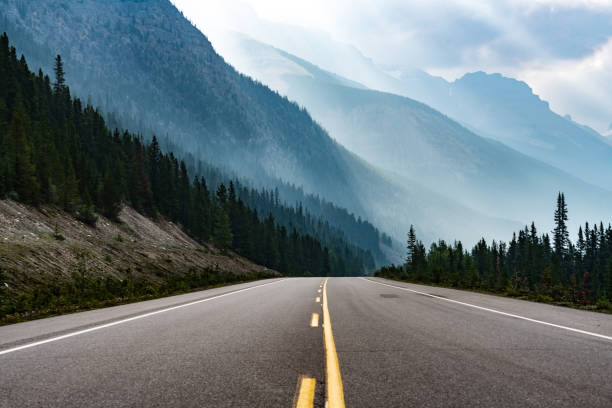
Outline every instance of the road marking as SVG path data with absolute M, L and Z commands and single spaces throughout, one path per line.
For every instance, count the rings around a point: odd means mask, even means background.
M 0 355 L 6 354 L 53 342 L 80 335 L 125 323 L 178 309 L 213 300 L 232 295 L 253 289 L 285 281 L 282 279 L 276 281 L 254 286 L 207 298 L 168 308 L 155 311 L 105 324 L 51 338 L 27 344 L 0 351 Z
M 314 405 L 314 396 L 315 392 L 316 382 L 315 378 L 300 376 L 300 383 L 298 397 L 295 404 L 295 408 L 312 408 Z
M 527 321 L 561 329 L 612 341 L 612 336 L 608 336 L 570 327 L 547 322 L 518 315 L 501 311 L 450 299 L 411 289 L 379 282 L 364 278 L 360 278 L 371 283 L 382 285 L 419 294 L 425 296 L 442 300 L 489 312 Z
M 318 303 L 320 302 L 320 297 L 316 297 L 315 301 Z
M 327 298 L 326 287 L 328 279 L 325 279 L 323 287 L 323 316 L 324 338 L 326 357 L 326 393 L 327 395 L 326 408 L 345 408 L 344 396 L 339 363 L 332 331 L 332 325 L 329 312 Z
M 317 313 L 312 313 L 311 321 L 310 326 L 313 327 L 318 327 L 319 321 L 319 314 Z

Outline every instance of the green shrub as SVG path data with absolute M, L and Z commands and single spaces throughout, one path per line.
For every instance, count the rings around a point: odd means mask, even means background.
M 597 309 L 602 310 L 612 311 L 612 303 L 611 301 L 607 299 L 602 298 L 598 300 L 596 304 Z
M 89 205 L 81 205 L 77 210 L 75 215 L 78 220 L 90 226 L 95 227 L 98 217 L 94 213 L 93 206 Z

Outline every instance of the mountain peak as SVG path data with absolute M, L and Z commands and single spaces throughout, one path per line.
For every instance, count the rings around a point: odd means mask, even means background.
M 541 99 L 526 82 L 507 77 L 500 73 L 487 73 L 483 71 L 477 71 L 466 74 L 452 83 L 453 94 L 466 90 L 473 94 L 478 94 L 483 97 L 487 97 L 504 100 L 504 101 L 530 105 L 533 108 L 548 110 L 550 109 L 548 102 Z

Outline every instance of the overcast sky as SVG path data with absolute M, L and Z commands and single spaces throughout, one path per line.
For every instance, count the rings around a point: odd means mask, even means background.
M 525 81 L 560 114 L 569 114 L 576 120 L 606 134 L 612 121 L 612 0 L 498 0 L 487 2 L 479 0 L 315 0 L 303 1 L 281 0 L 172 0 L 175 5 L 206 34 L 208 28 L 226 27 L 262 39 L 263 27 L 283 24 L 297 26 L 352 46 L 381 66 L 415 67 L 451 80 L 474 71 L 498 72 Z

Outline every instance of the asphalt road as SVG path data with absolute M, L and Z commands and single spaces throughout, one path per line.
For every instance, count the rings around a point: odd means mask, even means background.
M 0 327 L 0 407 L 290 407 L 302 400 L 304 384 L 314 385 L 314 402 L 304 406 L 324 406 L 327 391 L 326 368 L 328 340 L 323 335 L 321 293 L 322 278 L 297 278 L 256 282 L 105 309 Z M 467 292 L 400 283 L 380 279 L 330 278 L 325 288 L 343 395 L 347 407 L 522 407 L 567 406 L 612 407 L 612 316 Z M 303 377 L 315 379 L 302 382 Z

